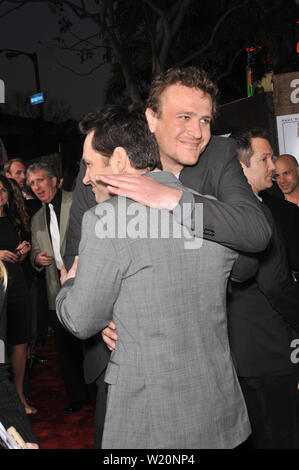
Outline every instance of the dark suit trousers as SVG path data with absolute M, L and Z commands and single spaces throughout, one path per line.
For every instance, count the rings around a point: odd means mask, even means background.
M 89 400 L 88 388 L 83 377 L 83 353 L 81 345 L 81 341 L 69 333 L 62 325 L 58 319 L 55 311 L 50 309 L 50 325 L 53 329 L 56 349 L 63 379 L 68 398 L 70 402 L 87 401 Z
M 97 388 L 96 406 L 95 421 L 95 433 L 94 437 L 95 443 L 95 449 L 101 449 L 102 438 L 103 434 L 105 420 L 107 399 L 108 388 L 108 384 L 104 383 L 105 372 L 106 374 L 106 368 L 99 377 L 96 382 Z
M 252 434 L 248 441 L 248 447 L 254 449 L 299 449 L 298 428 L 298 379 L 299 373 L 290 375 L 274 377 L 239 378 L 240 383 L 246 404 L 252 429 Z

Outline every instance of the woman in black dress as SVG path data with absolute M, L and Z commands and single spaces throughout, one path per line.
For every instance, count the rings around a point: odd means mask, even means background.
M 19 213 L 16 206 L 11 186 L 8 179 L 0 174 L 0 260 L 2 260 L 8 272 L 7 303 L 7 337 L 8 343 L 11 347 L 11 362 L 13 378 L 16 389 L 21 401 L 25 407 L 26 413 L 31 414 L 36 412 L 35 408 L 30 407 L 27 402 L 23 393 L 23 384 L 25 368 L 27 356 L 27 348 L 31 338 L 31 318 L 30 295 L 21 264 L 32 247 L 26 239 L 22 217 Z
M 27 444 L 26 448 L 37 448 L 38 441 L 32 430 L 30 423 L 25 413 L 24 407 L 20 400 L 13 383 L 11 382 L 9 366 L 6 362 L 6 309 L 7 273 L 3 263 L 0 260 L 0 347 L 1 358 L 0 365 L 0 420 L 6 430 L 7 429 L 12 426 L 15 428 L 25 441 L 37 444 Z

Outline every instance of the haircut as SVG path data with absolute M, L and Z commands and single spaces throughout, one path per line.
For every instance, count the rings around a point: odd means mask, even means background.
M 28 213 L 26 208 L 25 201 L 23 197 L 21 189 L 18 183 L 12 178 L 9 181 L 9 182 L 14 194 L 14 200 L 17 211 L 24 227 L 27 232 L 30 232 L 30 221 Z
M 18 162 L 24 165 L 24 167 L 26 167 L 25 162 L 20 158 L 13 158 L 15 159 L 11 159 L 5 162 L 3 169 L 6 174 L 6 172 L 10 173 L 10 171 L 11 167 L 14 162 Z
M 212 113 L 214 118 L 217 108 L 217 101 L 218 87 L 209 77 L 205 71 L 194 67 L 188 67 L 182 68 L 176 67 L 178 68 L 171 68 L 155 77 L 151 85 L 149 96 L 147 100 L 147 107 L 152 109 L 157 114 L 158 118 L 161 117 L 161 95 L 168 86 L 179 84 L 191 88 L 198 88 L 211 97 L 212 101 Z
M 27 169 L 26 174 L 26 178 L 28 179 L 30 173 L 34 173 L 38 171 L 45 171 L 47 175 L 48 178 L 52 179 L 53 177 L 57 177 L 56 171 L 54 167 L 47 162 L 41 161 L 37 162 L 35 162 L 30 165 Z
M 277 157 L 276 161 L 280 159 L 280 158 L 287 157 L 294 165 L 296 169 L 298 166 L 298 162 L 297 160 L 293 155 L 289 154 L 282 154 Z
M 91 143 L 94 150 L 106 157 L 110 158 L 116 147 L 120 147 L 124 148 L 130 160 L 132 166 L 137 169 L 144 169 L 148 168 L 152 170 L 156 168 L 162 169 L 157 142 L 154 136 L 150 131 L 144 113 L 139 110 L 129 110 L 119 105 L 111 105 L 102 110 L 87 114 L 79 124 L 80 131 L 86 135 L 92 131 L 95 131 Z
M 22 218 L 19 212 L 17 203 L 11 182 L 14 180 L 6 178 L 4 175 L 0 175 L 0 181 L 6 190 L 8 194 L 8 203 L 4 207 L 4 212 L 8 218 L 12 223 L 20 236 L 21 233 L 21 225 L 23 222 Z
M 231 135 L 231 137 L 235 139 L 237 146 L 237 156 L 238 160 L 244 164 L 245 166 L 249 168 L 251 163 L 251 158 L 253 154 L 253 151 L 251 143 L 251 138 L 262 138 L 266 140 L 271 144 L 270 134 L 266 129 L 260 128 L 253 128 L 237 135 Z

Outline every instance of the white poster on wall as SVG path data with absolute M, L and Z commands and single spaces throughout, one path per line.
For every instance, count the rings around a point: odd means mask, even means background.
M 291 154 L 296 158 L 299 164 L 299 114 L 289 114 L 289 115 L 276 116 L 277 122 L 278 137 L 279 149 L 279 154 Z

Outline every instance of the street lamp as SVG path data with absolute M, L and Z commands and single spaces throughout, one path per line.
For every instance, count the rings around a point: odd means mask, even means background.
M 11 49 L 0 49 L 0 54 L 4 52 L 6 57 L 9 61 L 10 60 L 19 56 L 20 55 L 25 55 L 31 60 L 34 67 L 35 77 L 36 86 L 38 94 L 41 90 L 40 81 L 39 68 L 37 54 L 35 53 L 30 53 L 23 51 Z M 39 113 L 41 121 L 43 121 L 43 105 L 41 102 L 39 108 Z

